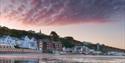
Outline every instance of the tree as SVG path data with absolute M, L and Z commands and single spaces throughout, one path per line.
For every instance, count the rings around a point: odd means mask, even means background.
M 74 47 L 74 43 L 73 45 L 72 41 L 69 40 L 64 38 L 60 38 L 61 43 L 62 41 L 63 46 L 67 48 L 71 48 Z
M 55 41 L 59 41 L 59 35 L 54 31 L 53 30 L 50 34 L 50 36 L 51 40 Z

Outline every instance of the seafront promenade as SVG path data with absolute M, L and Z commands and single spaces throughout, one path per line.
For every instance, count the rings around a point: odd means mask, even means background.
M 0 48 L 0 53 L 39 53 L 39 51 L 38 50 L 28 49 L 22 49 L 10 48 Z

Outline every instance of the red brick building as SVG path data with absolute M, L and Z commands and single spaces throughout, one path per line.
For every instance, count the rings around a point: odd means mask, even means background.
M 61 52 L 63 48 L 62 44 L 60 43 L 62 42 L 58 42 L 46 40 L 40 40 L 39 43 L 39 49 L 44 53 L 50 53 Z

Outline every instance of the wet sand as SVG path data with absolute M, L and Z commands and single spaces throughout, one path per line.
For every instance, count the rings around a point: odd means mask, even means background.
M 52 61 L 59 62 L 59 61 L 63 63 L 72 63 L 76 62 L 81 63 L 85 62 L 86 63 L 124 63 L 125 61 L 125 56 L 98 56 L 84 55 L 61 55 L 47 54 L 0 54 L 0 58 L 1 58 L 5 59 L 3 58 L 8 59 L 39 59 L 39 61 L 44 62 L 42 61 L 49 62 L 51 63 Z

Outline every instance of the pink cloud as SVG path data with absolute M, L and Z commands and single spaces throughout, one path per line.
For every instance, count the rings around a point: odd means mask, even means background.
M 0 4 L 2 8 L 1 7 L 0 13 L 2 17 L 4 16 L 6 18 L 17 19 L 15 20 L 20 21 L 24 24 L 35 25 L 42 26 L 59 25 L 61 26 L 62 25 L 76 24 L 83 23 L 100 23 L 111 22 L 111 20 L 109 20 L 109 16 L 110 17 L 117 12 L 118 13 L 119 11 L 119 15 L 120 15 L 124 8 L 119 7 L 124 5 L 120 4 L 118 5 L 114 5 L 118 3 L 118 2 L 122 2 L 121 0 L 117 1 L 119 0 L 109 1 L 110 0 L 102 1 L 98 2 L 98 0 L 94 0 L 90 2 L 88 2 L 88 0 L 70 0 L 1 0 L 1 4 Z M 118 9 L 113 9 L 113 7 L 118 7 Z M 100 4 L 101 3 L 103 4 Z

